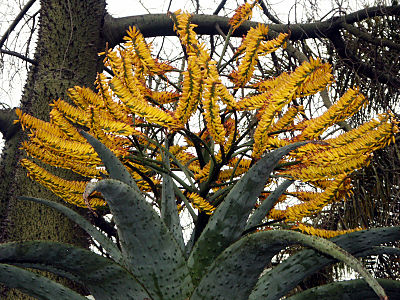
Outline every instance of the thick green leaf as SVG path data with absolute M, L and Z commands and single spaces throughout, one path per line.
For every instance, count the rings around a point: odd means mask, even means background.
M 31 296 L 41 299 L 52 300 L 56 299 L 63 300 L 79 299 L 83 300 L 87 300 L 87 298 L 64 286 L 38 274 L 7 264 L 0 264 L 0 283 L 1 283 L 10 288 L 15 288 Z
M 380 255 L 384 254 L 391 255 L 400 255 L 400 248 L 389 247 L 381 246 L 374 246 L 376 247 L 371 247 L 371 248 L 364 251 L 358 252 L 354 254 L 354 256 L 359 257 L 364 257 L 374 255 Z
M 269 231 L 260 232 L 246 236 L 226 249 L 216 260 L 203 278 L 193 294 L 192 300 L 203 299 L 210 299 L 214 297 L 217 299 L 246 299 L 257 281 L 266 264 L 285 246 L 293 244 L 300 244 L 315 248 L 317 250 L 328 255 L 333 256 L 351 266 L 364 276 L 364 277 L 382 297 L 386 295 L 383 290 L 376 281 L 365 269 L 359 261 L 333 243 L 327 240 L 313 236 L 306 235 L 298 232 L 285 230 L 273 230 Z
M 365 281 L 359 279 L 357 280 L 351 280 L 333 283 L 313 288 L 287 298 L 287 300 L 319 300 L 323 299 L 336 300 L 348 300 L 361 299 L 366 300 L 370 299 L 373 300 L 377 299 L 376 294 L 368 286 Z M 389 299 L 400 299 L 400 282 L 398 281 L 386 279 L 378 279 L 378 281 L 384 288 L 388 295 Z
M 180 222 L 176 203 L 176 199 L 174 189 L 174 184 L 171 177 L 167 174 L 163 174 L 162 192 L 161 203 L 161 216 L 165 223 L 167 227 L 171 232 L 175 238 L 178 244 L 181 249 L 182 253 L 185 253 L 185 246 L 183 236 L 182 228 Z M 170 164 L 169 157 L 168 153 L 164 153 L 163 157 L 163 161 L 168 170 L 170 169 Z M 166 149 L 168 149 L 168 145 L 166 145 Z
M 267 180 L 281 158 L 293 150 L 307 143 L 308 142 L 299 142 L 278 149 L 264 156 L 238 181 L 214 213 L 197 241 L 191 254 L 188 260 L 188 265 L 191 270 L 193 280 L 196 284 L 204 274 L 206 269 L 222 251 L 238 239 L 239 239 L 245 227 L 249 215 L 254 206 L 258 197 L 263 190 Z
M 278 265 L 261 276 L 249 298 L 251 300 L 265 299 L 268 300 L 278 300 L 284 296 L 303 280 L 329 264 L 333 264 L 336 260 L 311 249 L 305 249 L 288 258 Z M 372 247 L 383 243 L 392 242 L 400 239 L 400 227 L 392 227 L 388 228 L 378 228 L 355 232 L 329 239 L 333 242 L 350 253 L 356 256 L 358 252 L 364 251 Z
M 88 221 L 83 217 L 71 209 L 61 204 L 56 202 L 43 199 L 36 198 L 30 197 L 19 197 L 19 199 L 31 201 L 43 204 L 53 208 L 60 212 L 73 221 L 78 225 L 84 230 L 104 248 L 116 262 L 121 263 L 122 261 L 122 257 L 121 252 L 113 242 L 100 231 L 97 229 Z
M 111 150 L 110 150 L 103 144 L 94 137 L 85 131 L 81 130 L 80 132 L 83 137 L 89 142 L 99 156 L 111 178 L 121 181 L 127 184 L 133 188 L 140 193 L 140 191 L 135 181 L 132 177 L 129 172 Z
M 105 179 L 86 187 L 85 195 L 88 195 L 95 191 L 102 193 L 108 204 L 115 221 L 120 239 L 122 251 L 125 258 L 126 266 L 141 282 L 146 288 L 154 299 L 186 299 L 193 289 L 191 280 L 184 256 L 174 237 L 159 216 L 141 194 L 137 193 L 135 189 L 120 181 L 111 179 Z
M 258 233 L 248 235 L 234 243 L 223 252 L 218 257 L 206 272 L 192 296 L 190 300 L 207 299 L 218 299 L 223 300 L 240 299 L 246 299 L 257 281 L 261 273 L 274 256 L 288 244 L 285 240 L 272 238 L 263 239 L 263 234 Z
M 248 230 L 257 225 L 260 224 L 265 217 L 274 206 L 278 199 L 294 181 L 292 180 L 286 180 L 280 184 L 262 203 L 255 211 L 249 219 L 249 220 L 246 225 L 245 230 Z
M 32 241 L 28 242 L 19 242 L 0 244 L 0 262 L 8 264 L 18 264 L 19 266 L 28 267 L 36 266 L 40 269 L 56 273 L 57 275 L 64 276 L 68 273 L 72 274 L 69 279 L 79 278 L 79 283 L 81 283 L 89 290 L 96 300 L 131 299 L 139 299 L 150 298 L 148 294 L 132 275 L 119 265 L 111 260 L 84 249 L 75 247 L 71 245 L 47 241 Z M 51 299 L 59 299 L 55 297 Z

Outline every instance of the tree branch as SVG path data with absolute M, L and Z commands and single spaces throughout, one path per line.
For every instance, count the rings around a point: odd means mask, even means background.
M 4 50 L 0 49 L 0 54 L 2 53 L 13 56 L 17 57 L 21 59 L 34 65 L 38 65 L 37 61 L 36 61 L 25 56 L 17 52 L 8 50 Z
M 388 84 L 395 88 L 400 89 L 400 79 L 394 74 L 388 74 L 388 68 L 384 66 L 380 66 L 378 65 L 373 67 L 367 64 L 362 62 L 351 50 L 347 48 L 344 40 L 340 34 L 341 33 L 337 31 L 331 33 L 329 37 L 333 44 L 339 56 L 342 58 L 343 62 L 353 69 L 357 73 L 361 74 L 364 76 L 377 81 L 384 84 Z
M 294 41 L 298 41 L 313 38 L 328 38 L 331 32 L 336 31 L 343 28 L 343 23 L 352 24 L 370 18 L 381 16 L 385 16 L 400 15 L 400 5 L 394 6 L 380 6 L 367 8 L 341 17 L 333 17 L 325 21 L 321 22 L 298 24 L 270 24 L 269 29 L 278 32 L 291 32 L 290 39 Z M 137 26 L 145 37 L 166 36 L 177 36 L 173 29 L 173 21 L 165 14 L 151 14 L 147 15 L 134 16 L 119 18 L 114 18 L 109 15 L 105 15 L 104 36 L 109 43 L 111 47 L 123 41 L 123 37 L 126 33 L 129 26 Z M 192 23 L 198 25 L 195 30 L 197 34 L 204 35 L 218 35 L 216 28 L 217 23 L 223 32 L 228 32 L 229 28 L 229 18 L 215 15 L 193 15 Z M 250 28 L 258 25 L 258 23 L 247 21 L 242 24 L 233 34 L 234 37 L 240 37 L 247 33 Z
M 378 38 L 374 38 L 369 34 L 360 30 L 356 27 L 346 23 L 341 24 L 345 30 L 346 30 L 353 35 L 366 41 L 372 44 L 379 46 L 386 46 L 386 47 L 400 51 L 400 45 L 396 43 L 390 41 L 390 40 Z
M 15 109 L 1 109 L 0 112 L 0 132 L 2 133 L 3 137 L 6 141 L 8 140 L 19 130 L 20 126 L 14 124 L 14 120 L 18 119 L 15 113 Z
M 12 23 L 0 40 L 0 49 L 2 48 L 5 42 L 8 38 L 11 33 L 22 19 L 27 12 L 34 3 L 37 0 L 29 0 L 25 5 L 17 16 Z

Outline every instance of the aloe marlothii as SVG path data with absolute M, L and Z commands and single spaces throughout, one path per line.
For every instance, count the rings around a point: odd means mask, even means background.
M 204 261 L 204 268 L 191 269 L 191 264 L 185 258 L 176 237 L 166 225 L 164 221 L 134 188 L 135 182 L 127 177 L 128 173 L 124 166 L 116 162 L 116 157 L 99 142 L 85 132 L 84 135 L 94 147 L 110 172 L 110 179 L 105 179 L 87 186 L 86 197 L 94 191 L 102 192 L 114 216 L 121 242 L 121 252 L 117 254 L 111 245 L 105 246 L 115 253 L 108 259 L 86 250 L 58 243 L 37 241 L 5 244 L 0 246 L 0 260 L 3 272 L 11 275 L 29 271 L 21 271 L 20 267 L 38 268 L 59 274 L 84 285 L 96 299 L 264 299 L 264 293 L 274 295 L 271 299 L 278 299 L 289 291 L 307 275 L 338 259 L 348 263 L 368 277 L 368 282 L 382 299 L 386 297 L 380 285 L 365 273 L 358 261 L 347 253 L 356 254 L 365 251 L 364 255 L 375 254 L 370 248 L 376 245 L 400 239 L 400 227 L 385 228 L 354 232 L 334 238 L 334 243 L 297 232 L 283 230 L 263 231 L 242 236 L 228 227 L 224 232 L 225 225 L 214 226 L 212 222 L 224 224 L 227 216 L 239 223 L 244 223 L 236 229 L 243 233 L 247 223 L 239 221 L 247 216 L 249 210 L 240 203 L 240 196 L 234 201 L 227 195 L 212 217 L 206 231 L 211 238 L 222 231 L 223 247 L 212 238 L 207 246 L 207 233 L 200 237 L 189 256 L 196 261 L 196 253 L 203 251 L 196 265 Z M 311 247 L 294 255 L 301 258 L 288 263 L 289 259 L 282 263 L 291 268 L 298 268 L 289 276 L 279 268 L 273 268 L 260 277 L 266 264 L 270 262 L 273 256 L 288 245 L 298 243 Z M 283 155 L 297 146 L 269 153 L 266 159 L 253 166 L 248 176 L 237 183 L 236 193 L 240 194 L 240 188 L 247 182 L 260 180 L 259 176 L 273 160 L 277 161 Z M 38 285 L 50 289 L 55 285 L 46 281 L 24 281 L 23 291 L 44 299 L 52 299 L 54 292 L 47 295 L 37 294 Z M 105 243 L 102 233 L 90 228 L 66 207 L 53 206 L 76 221 L 100 243 Z M 59 299 L 71 299 L 71 293 L 76 293 L 64 287 Z M 389 291 L 398 292 L 396 284 L 385 281 L 383 285 L 389 287 Z M 209 251 L 212 259 L 204 260 L 204 254 Z M 48 202 L 33 198 L 26 199 L 46 204 Z M 13 286 L 3 273 L 2 281 Z M 273 291 L 277 283 L 279 287 L 279 296 Z M 199 280 L 193 280 L 192 274 L 199 276 Z M 255 196 L 247 190 L 248 196 Z M 268 292 L 269 285 L 273 289 Z M 271 278 L 265 281 L 266 276 Z M 326 288 L 335 289 L 335 286 Z
M 4 263 L 45 269 L 80 282 L 98 299 L 132 298 L 137 299 L 258 299 L 267 295 L 285 294 L 302 280 L 305 276 L 281 276 L 276 267 L 260 276 L 265 266 L 277 252 L 295 242 L 318 250 L 298 254 L 321 260 L 312 270 L 338 259 L 355 268 L 379 296 L 386 297 L 380 286 L 347 251 L 359 255 L 351 245 L 351 239 L 358 235 L 345 235 L 342 250 L 328 241 L 288 231 L 254 232 L 265 219 L 276 226 L 327 237 L 350 232 L 321 230 L 303 222 L 336 201 L 342 201 L 351 190 L 349 174 L 368 163 L 372 152 L 389 144 L 398 130 L 394 116 L 389 113 L 334 138 L 321 140 L 321 136 L 331 127 L 356 113 L 367 100 L 357 88 L 350 89 L 323 114 L 308 116 L 295 100 L 312 95 L 326 88 L 332 81 L 331 66 L 319 59 L 310 59 L 291 72 L 268 78 L 253 76 L 258 59 L 284 45 L 288 35 L 281 34 L 272 40 L 268 40 L 268 27 L 262 24 L 250 30 L 232 59 L 237 59 L 238 67 L 228 75 L 221 59 L 217 64 L 197 38 L 190 21 L 191 15 L 179 11 L 171 15 L 178 35 L 187 55 L 187 63 L 183 68 L 181 85 L 172 84 L 169 72 L 176 70 L 169 63 L 156 60 L 151 55 L 150 47 L 137 28 L 130 28 L 124 47 L 105 51 L 105 63 L 115 75 L 110 79 L 103 74 L 98 74 L 96 92 L 87 88 L 75 87 L 68 90 L 73 104 L 60 99 L 53 102 L 50 122 L 45 122 L 16 110 L 22 127 L 31 131 L 30 139 L 21 146 L 34 160 L 27 158 L 20 160 L 29 176 L 68 202 L 80 206 L 111 212 L 118 232 L 117 245 L 84 219 L 63 206 L 51 204 L 44 199 L 28 199 L 50 205 L 75 221 L 95 239 L 111 259 L 102 258 L 96 254 L 52 243 L 17 243 L 2 246 Z M 177 206 L 188 210 L 196 229 L 189 242 L 184 243 Z M 34 159 L 57 168 L 69 169 L 83 177 L 81 181 L 73 181 L 58 177 L 37 164 Z M 390 228 L 391 239 L 375 235 L 376 229 L 359 233 L 369 246 L 398 239 L 398 228 Z M 282 195 L 290 184 L 298 186 L 305 182 L 318 190 L 314 192 L 303 190 L 290 191 L 290 197 L 300 200 L 280 209 L 287 195 Z M 240 8 L 231 22 L 231 33 L 241 21 L 250 17 L 254 3 Z M 167 89 L 153 90 L 154 77 L 167 82 Z M 52 264 L 53 255 L 44 258 L 52 247 L 60 258 L 57 265 Z M 297 273 L 310 274 L 308 270 L 299 271 L 303 265 L 297 261 Z M 73 252 L 74 256 L 83 258 L 80 263 L 67 257 Z M 287 179 L 274 190 L 275 183 L 280 184 L 280 178 Z M 322 260 L 320 252 L 333 259 Z M 192 126 L 193 118 L 198 118 L 197 127 Z M 108 284 L 99 286 L 109 276 Z M 33 249 L 42 256 L 35 258 Z M 283 264 L 288 268 L 291 264 L 286 260 Z M 123 290 L 125 294 L 118 296 L 118 290 Z M 242 93 L 234 92 L 243 86 Z M 279 282 L 270 289 L 275 279 Z M 226 78 L 232 81 L 226 86 Z

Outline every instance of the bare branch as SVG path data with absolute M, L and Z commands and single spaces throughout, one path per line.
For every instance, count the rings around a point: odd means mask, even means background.
M 11 33 L 22 19 L 27 12 L 34 3 L 37 0 L 32 0 L 28 1 L 14 20 L 3 36 L 0 40 L 0 49 L 2 48 L 5 42 L 8 38 Z
M 390 41 L 386 39 L 376 38 L 374 38 L 369 34 L 360 30 L 354 26 L 351 25 L 346 23 L 341 24 L 345 30 L 346 30 L 355 36 L 364 40 L 372 44 L 379 46 L 385 46 L 389 48 L 395 49 L 400 51 L 400 45 L 396 43 Z
M 214 11 L 213 15 L 218 15 L 218 14 L 222 9 L 225 5 L 227 1 L 228 0 L 222 0 L 215 11 Z
M 384 84 L 388 84 L 395 88 L 400 89 L 400 78 L 395 76 L 397 74 L 388 74 L 388 70 L 385 66 L 381 66 L 377 65 L 373 67 L 361 61 L 350 49 L 346 47 L 346 43 L 340 34 L 340 32 L 336 31 L 331 33 L 330 38 L 338 54 L 347 65 L 354 69 L 355 72 L 362 74 L 367 77 L 377 81 Z
M 283 23 L 279 21 L 275 16 L 270 13 L 264 1 L 262 0 L 260 2 L 260 4 L 261 6 L 264 14 L 266 17 L 274 23 L 276 24 L 280 24 Z
M 322 22 L 291 24 L 270 24 L 269 29 L 278 32 L 291 32 L 290 39 L 294 41 L 298 41 L 313 38 L 329 38 L 330 33 L 342 29 L 344 23 L 351 24 L 371 18 L 379 16 L 383 16 L 400 15 L 400 5 L 394 6 L 383 6 L 371 7 L 340 17 L 334 17 Z M 119 18 L 114 18 L 109 15 L 105 15 L 104 34 L 105 38 L 109 43 L 111 47 L 123 41 L 122 39 L 129 26 L 137 26 L 145 37 L 166 36 L 175 36 L 172 20 L 165 14 L 151 14 L 147 15 L 134 16 Z M 198 25 L 195 30 L 197 34 L 214 35 L 219 34 L 215 27 L 217 23 L 223 32 L 228 32 L 229 28 L 229 18 L 215 15 L 194 15 L 192 19 L 192 23 Z M 242 37 L 250 28 L 258 25 L 258 23 L 247 21 L 233 33 L 233 37 Z
M 21 59 L 34 65 L 36 65 L 38 64 L 37 61 L 36 61 L 25 56 L 17 52 L 8 50 L 1 50 L 0 48 L 0 54 L 2 53 L 13 56 L 17 57 Z

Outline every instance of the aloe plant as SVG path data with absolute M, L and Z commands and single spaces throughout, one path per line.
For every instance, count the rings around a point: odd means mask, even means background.
M 41 299 L 83 299 L 83 296 L 42 276 L 22 268 L 31 268 L 49 271 L 83 285 L 97 299 L 278 299 L 284 296 L 309 275 L 338 260 L 345 262 L 362 275 L 365 279 L 336 283 L 294 295 L 291 299 L 315 299 L 319 298 L 342 299 L 352 294 L 370 298 L 375 293 L 382 299 L 388 299 L 382 285 L 394 299 L 400 292 L 400 287 L 397 281 L 373 279 L 354 256 L 364 256 L 385 253 L 397 253 L 398 249 L 375 246 L 400 239 L 400 227 L 372 229 L 354 232 L 327 240 L 293 231 L 279 230 L 255 232 L 251 229 L 263 219 L 257 211 L 249 218 L 255 200 L 262 191 L 264 183 L 283 156 L 305 143 L 293 144 L 268 153 L 253 166 L 246 175 L 242 177 L 225 197 L 210 219 L 204 230 L 193 246 L 187 245 L 189 256 L 184 246 L 182 231 L 174 200 L 174 183 L 164 174 L 162 205 L 166 206 L 159 215 L 145 199 L 128 172 L 111 151 L 90 135 L 82 131 L 82 134 L 95 149 L 111 177 L 88 185 L 83 196 L 87 197 L 94 192 L 100 192 L 106 200 L 114 217 L 120 241 L 118 246 L 81 216 L 64 206 L 42 199 L 22 197 L 22 199 L 38 202 L 54 208 L 73 220 L 97 241 L 109 253 L 109 259 L 95 253 L 69 245 L 46 241 L 13 242 L 0 245 L 0 281 L 4 284 Z M 265 268 L 279 251 L 292 244 L 299 244 L 307 247 L 265 273 Z M 270 210 L 280 193 L 289 186 L 291 182 L 284 182 L 262 207 Z

